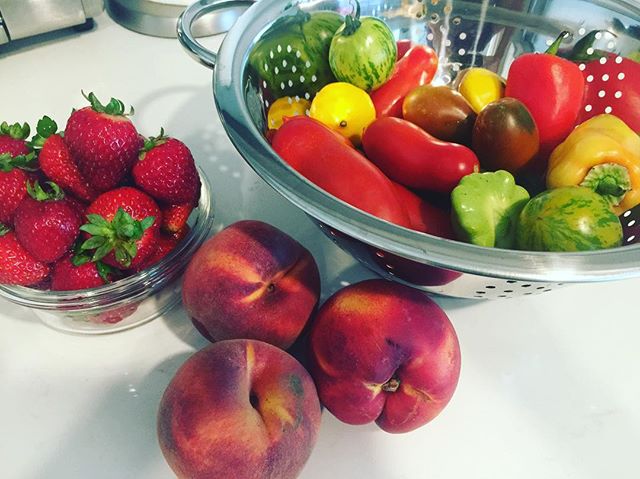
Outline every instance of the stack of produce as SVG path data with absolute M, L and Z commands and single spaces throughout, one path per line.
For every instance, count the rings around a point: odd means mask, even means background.
M 631 59 L 590 49 L 596 34 L 589 34 L 568 51 L 558 52 L 567 34 L 563 32 L 546 53 L 523 54 L 512 63 L 505 79 L 479 66 L 460 71 L 450 86 L 431 84 L 438 76 L 438 55 L 427 46 L 396 42 L 392 33 L 381 19 L 361 16 L 357 10 L 343 18 L 332 12 L 300 13 L 289 18 L 285 26 L 277 24 L 255 46 L 248 60 L 263 81 L 263 94 L 269 103 L 267 134 L 275 151 L 294 169 L 321 188 L 357 208 L 402 227 L 486 247 L 546 251 L 588 251 L 620 246 L 623 238 L 619 216 L 640 203 L 640 142 L 637 109 L 640 105 L 640 64 Z M 314 70 L 310 82 L 302 67 Z M 323 35 L 307 36 L 305 32 L 319 32 Z

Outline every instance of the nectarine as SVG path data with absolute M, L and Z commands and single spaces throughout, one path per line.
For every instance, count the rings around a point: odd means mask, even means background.
M 316 305 L 320 294 L 320 278 L 316 263 L 310 252 L 299 243 L 279 229 L 260 221 L 246 220 L 232 224 L 207 241 L 191 259 L 184 276 L 183 289 L 183 303 L 198 330 L 211 341 L 246 338 L 261 340 L 285 349 L 289 347 L 301 333 Z
M 315 386 L 309 374 L 292 356 L 278 348 L 263 342 L 252 340 L 228 340 L 212 344 L 191 356 L 179 369 L 163 394 L 158 413 L 158 436 L 161 449 L 169 465 L 180 479 L 209 479 L 213 478 L 254 479 L 293 479 L 297 477 L 307 460 L 316 442 L 321 416 L 321 410 Z
M 443 310 L 422 292 L 406 286 L 382 280 L 368 280 L 347 287 L 337 292 L 322 305 L 312 326 L 310 339 L 312 372 L 322 402 L 338 419 L 350 424 L 364 424 L 374 421 L 385 431 L 393 433 L 408 432 L 426 424 L 441 412 L 455 392 L 460 372 L 460 351 L 457 336 L 452 325 Z

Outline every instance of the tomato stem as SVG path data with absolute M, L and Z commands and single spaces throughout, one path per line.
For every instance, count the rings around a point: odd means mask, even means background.
M 608 163 L 594 166 L 589 172 L 580 186 L 584 186 L 593 190 L 602 196 L 613 206 L 619 205 L 626 195 L 632 188 L 631 180 L 629 172 L 626 167 L 612 163 Z
M 359 1 L 355 0 L 354 12 L 352 14 L 345 16 L 345 27 L 341 35 L 348 36 L 354 34 L 361 25 L 360 16 L 361 11 Z

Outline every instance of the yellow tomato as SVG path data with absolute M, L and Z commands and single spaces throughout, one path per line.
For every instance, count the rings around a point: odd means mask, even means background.
M 283 97 L 276 100 L 269 109 L 267 119 L 269 129 L 276 130 L 283 124 L 283 119 L 286 117 L 290 117 L 299 116 L 307 114 L 310 107 L 310 102 L 304 99 L 289 97 Z
M 471 68 L 462 73 L 462 76 L 458 86 L 458 90 L 470 104 L 476 113 L 480 113 L 487 105 L 504 97 L 504 82 L 497 74 L 489 70 L 482 68 Z
M 310 116 L 346 137 L 355 145 L 360 145 L 363 131 L 376 119 L 376 111 L 370 96 L 363 90 L 351 84 L 343 82 L 327 84 L 316 95 L 312 102 L 310 110 Z

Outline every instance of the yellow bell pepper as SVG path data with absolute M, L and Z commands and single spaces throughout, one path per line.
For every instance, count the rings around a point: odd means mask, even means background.
M 612 206 L 614 212 L 619 215 L 640 204 L 640 137 L 615 115 L 604 114 L 592 118 L 578 126 L 563 143 L 554 150 L 550 158 L 547 173 L 547 187 L 551 189 L 566 186 L 586 186 L 601 194 Z
M 456 82 L 457 89 L 465 98 L 469 103 L 476 114 L 480 113 L 487 105 L 504 97 L 505 85 L 501 77 L 489 70 L 482 68 L 475 67 L 464 70 L 460 73 Z

